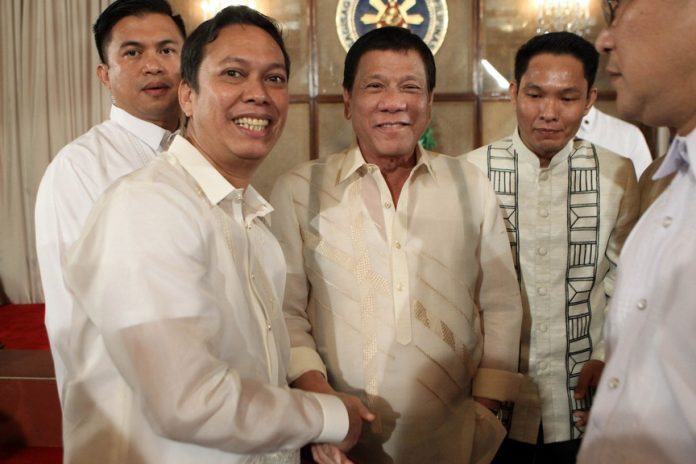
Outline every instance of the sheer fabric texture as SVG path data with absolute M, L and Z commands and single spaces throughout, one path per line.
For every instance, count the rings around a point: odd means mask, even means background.
M 66 281 L 76 300 L 71 327 L 63 426 L 67 462 L 87 462 L 100 455 L 100 462 L 166 463 L 228 463 L 285 462 L 309 441 L 341 441 L 347 432 L 347 414 L 341 401 L 333 396 L 312 394 L 288 389 L 286 379 L 289 342 L 280 304 L 286 279 L 282 252 L 263 220 L 273 208 L 252 188 L 236 189 L 185 139 L 177 136 L 166 154 L 113 186 L 93 208 L 82 235 L 67 258 Z
M 494 429 L 500 426 L 489 411 L 476 409 L 472 394 L 497 398 L 516 378 L 521 313 L 520 298 L 507 239 L 494 194 L 487 179 L 468 162 L 419 149 L 417 162 L 403 188 L 396 206 L 377 166 L 367 164 L 358 148 L 298 167 L 279 179 L 270 198 L 276 209 L 272 216 L 272 227 L 283 248 L 288 265 L 288 278 L 284 308 L 292 344 L 289 372 L 291 380 L 310 370 L 327 371 L 330 383 L 340 391 L 359 395 L 377 416 L 375 426 L 364 428 L 362 440 L 351 453 L 359 462 L 477 462 L 483 453 L 496 450 Z

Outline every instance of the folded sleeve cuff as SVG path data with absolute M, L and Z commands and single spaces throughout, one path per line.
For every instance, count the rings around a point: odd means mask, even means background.
M 320 372 L 327 378 L 326 368 L 321 358 L 315 350 L 305 347 L 292 347 L 290 354 L 290 360 L 287 377 L 288 379 L 288 383 L 292 383 L 303 374 L 310 371 L 315 370 Z
M 515 401 L 518 395 L 522 376 L 521 374 L 503 370 L 487 368 L 479 368 L 473 382 L 473 396 L 487 398 L 499 401 Z
M 318 443 L 337 443 L 343 441 L 347 435 L 349 427 L 349 421 L 347 409 L 341 400 L 336 396 L 332 395 L 307 392 L 317 399 L 320 404 L 323 415 L 323 425 L 321 433 L 314 441 Z

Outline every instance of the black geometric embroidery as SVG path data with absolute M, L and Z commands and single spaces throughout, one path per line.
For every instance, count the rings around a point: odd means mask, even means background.
M 513 147 L 512 138 L 507 138 L 488 146 L 487 154 L 487 174 L 497 194 L 499 205 L 505 224 L 513 256 L 515 269 L 519 280 L 521 275 L 518 242 L 519 244 L 518 215 L 518 180 L 517 157 Z
M 570 434 L 572 439 L 581 438 L 583 433 L 574 423 L 574 412 L 582 410 L 588 410 L 592 401 L 591 391 L 581 400 L 574 400 L 574 392 L 582 366 L 592 357 L 592 343 L 590 332 L 591 313 L 590 294 L 596 279 L 596 266 L 598 258 L 599 224 L 599 165 L 594 145 L 576 142 L 573 152 L 569 155 L 568 186 L 568 259 L 566 273 L 566 321 L 567 337 L 566 360 Z M 521 275 L 519 262 L 518 195 L 518 172 L 517 155 L 513 147 L 512 138 L 507 138 L 488 146 L 487 155 L 488 175 L 498 196 L 515 262 L 515 268 L 519 279 Z
M 582 366 L 590 359 L 592 352 L 592 341 L 590 335 L 591 312 L 590 295 L 596 279 L 596 268 L 598 257 L 600 199 L 599 185 L 599 165 L 595 148 L 589 144 L 576 142 L 573 152 L 568 157 L 568 258 L 566 278 L 566 321 L 567 339 L 566 358 L 568 399 L 570 412 L 569 421 L 571 439 L 581 438 L 584 432 L 574 424 L 574 412 L 582 410 L 588 410 L 591 405 L 591 394 L 579 401 L 574 399 L 574 393 Z

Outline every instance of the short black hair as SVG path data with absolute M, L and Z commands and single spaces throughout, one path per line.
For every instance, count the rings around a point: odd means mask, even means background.
M 535 36 L 520 47 L 515 57 L 514 77 L 519 87 L 522 76 L 527 70 L 529 63 L 533 57 L 541 54 L 564 55 L 570 55 L 578 59 L 583 65 L 585 79 L 588 84 L 588 92 L 593 88 L 599 61 L 599 54 L 592 43 L 577 35 L 569 32 L 553 32 Z
M 170 17 L 175 23 L 182 35 L 182 38 L 186 39 L 186 34 L 184 22 L 180 15 L 174 15 L 170 4 L 165 0 L 114 0 L 99 16 L 93 26 L 93 32 L 99 56 L 102 63 L 107 64 L 107 50 L 111 37 L 112 28 L 122 19 L 131 16 L 140 16 L 151 13 L 162 14 Z
M 280 48 L 284 58 L 286 73 L 290 74 L 290 59 L 285 46 L 280 27 L 275 20 L 255 10 L 245 6 L 230 6 L 221 10 L 212 18 L 202 23 L 193 31 L 184 44 L 181 57 L 181 71 L 182 81 L 186 82 L 193 90 L 198 91 L 198 72 L 205 55 L 205 47 L 210 43 L 216 40 L 220 31 L 227 26 L 238 25 L 246 25 L 258 27 L 270 35 Z
M 426 73 L 428 92 L 432 93 L 436 84 L 436 68 L 433 54 L 430 49 L 419 36 L 404 28 L 400 27 L 389 26 L 371 30 L 360 37 L 350 48 L 345 58 L 344 67 L 343 88 L 350 93 L 353 87 L 358 65 L 361 57 L 369 51 L 378 50 L 400 51 L 407 52 L 413 49 L 419 54 L 423 62 Z

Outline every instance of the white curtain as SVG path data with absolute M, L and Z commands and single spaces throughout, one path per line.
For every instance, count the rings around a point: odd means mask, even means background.
M 39 182 L 48 163 L 62 147 L 108 115 L 109 95 L 101 87 L 95 75 L 98 58 L 90 29 L 98 15 L 108 4 L 110 0 L 0 0 L 0 287 L 12 303 L 43 302 L 34 242 L 34 205 Z

